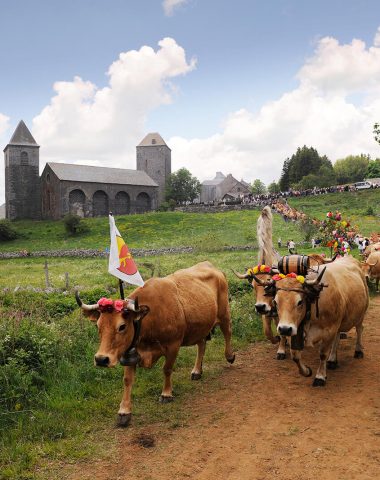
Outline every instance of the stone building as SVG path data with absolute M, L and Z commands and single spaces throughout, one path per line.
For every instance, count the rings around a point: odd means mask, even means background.
M 39 173 L 39 146 L 22 120 L 17 127 L 9 143 L 4 149 L 5 159 L 5 168 L 6 218 L 11 220 L 24 218 L 37 219 L 58 219 L 68 213 L 72 213 L 86 217 L 108 215 L 109 211 L 118 214 L 140 213 L 156 209 L 164 198 L 166 180 L 171 172 L 171 151 L 158 133 L 149 133 L 137 147 L 137 170 L 88 166 L 62 163 L 47 163 L 40 178 Z
M 165 199 L 165 194 L 166 180 L 171 173 L 171 149 L 166 144 L 162 138 L 158 133 L 150 133 L 144 138 L 136 148 L 137 170 L 145 171 L 157 184 L 159 187 L 158 201 L 160 205 Z
M 200 199 L 201 203 L 209 203 L 217 201 L 236 199 L 246 194 L 250 194 L 250 185 L 243 180 L 239 181 L 230 174 L 226 176 L 221 172 L 216 172 L 216 175 L 214 179 L 204 181 L 201 186 L 201 190 Z

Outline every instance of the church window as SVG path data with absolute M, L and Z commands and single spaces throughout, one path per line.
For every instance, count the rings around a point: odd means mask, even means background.
M 151 200 L 148 194 L 144 192 L 140 192 L 142 193 L 139 193 L 136 199 L 136 213 L 143 213 L 147 211 L 151 210 Z
M 156 139 L 152 139 L 152 142 L 151 142 L 153 145 L 156 144 Z
M 93 216 L 103 216 L 108 215 L 109 211 L 109 203 L 108 196 L 104 191 L 100 190 L 99 190 L 94 193 L 93 198 Z
M 28 153 L 24 151 L 22 152 L 21 153 L 21 165 L 27 165 L 29 164 L 28 159 Z
M 123 191 L 121 191 L 116 194 L 115 199 L 115 214 L 118 215 L 129 214 L 130 212 L 130 199 L 129 194 Z
M 48 173 L 46 177 L 46 182 L 49 183 L 50 183 L 50 174 Z

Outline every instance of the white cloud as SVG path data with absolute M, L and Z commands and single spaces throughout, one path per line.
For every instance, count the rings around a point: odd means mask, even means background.
M 158 43 L 160 48 L 156 51 L 145 45 L 138 51 L 129 51 L 120 54 L 118 59 L 108 68 L 109 84 L 100 90 L 95 84 L 76 76 L 73 81 L 61 81 L 54 84 L 55 95 L 50 102 L 33 121 L 33 134 L 41 146 L 41 156 L 44 160 L 73 161 L 99 160 L 104 166 L 122 166 L 126 168 L 135 168 L 134 149 L 137 141 L 141 139 L 145 133 L 144 126 L 146 118 L 151 110 L 172 101 L 175 89 L 171 81 L 175 77 L 186 74 L 195 68 L 195 60 L 187 62 L 184 49 L 171 38 L 165 38 Z
M 367 48 L 362 40 L 353 40 L 351 44 L 341 46 L 336 39 L 328 37 L 320 40 L 312 57 L 307 60 L 296 76 L 300 82 L 298 88 L 284 94 L 277 100 L 264 104 L 258 112 L 252 112 L 242 109 L 231 114 L 224 123 L 221 132 L 208 138 L 187 140 L 183 138 L 174 137 L 168 140 L 173 152 L 174 170 L 186 164 L 199 179 L 212 178 L 216 171 L 231 172 L 234 176 L 248 180 L 259 178 L 267 183 L 279 178 L 284 160 L 293 154 L 299 146 L 307 145 L 315 147 L 321 155 L 326 154 L 332 161 L 350 154 L 368 153 L 375 157 L 380 155 L 379 148 L 372 137 L 372 127 L 375 122 L 380 120 L 380 45 Z
M 165 14 L 165 15 L 169 16 L 173 15 L 175 9 L 176 9 L 180 6 L 188 2 L 188 0 L 164 0 L 162 4 Z

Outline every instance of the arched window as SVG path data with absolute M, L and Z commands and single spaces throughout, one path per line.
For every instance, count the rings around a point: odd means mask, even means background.
M 24 151 L 22 152 L 21 153 L 21 165 L 27 165 L 29 164 L 28 157 L 28 153 Z
M 83 191 L 79 189 L 75 189 L 70 192 L 69 197 L 69 213 L 77 215 L 83 217 L 84 215 L 85 195 Z
M 123 191 L 121 191 L 116 194 L 115 199 L 115 214 L 118 215 L 129 214 L 130 212 L 130 199 L 129 194 Z
M 139 193 L 136 199 L 136 213 L 141 213 L 152 210 L 151 209 L 151 200 L 148 194 L 144 192 L 140 192 L 142 193 Z
M 103 191 L 99 190 L 94 193 L 93 198 L 93 216 L 104 216 L 108 214 L 109 212 L 109 204 L 108 195 Z

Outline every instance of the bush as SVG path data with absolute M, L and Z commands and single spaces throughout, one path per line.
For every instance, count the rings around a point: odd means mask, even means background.
M 364 215 L 369 216 L 374 216 L 375 214 L 374 210 L 372 206 L 368 206 L 366 210 L 364 211 Z
M 88 227 L 83 224 L 82 218 L 76 215 L 71 214 L 67 214 L 63 219 L 66 232 L 70 235 L 78 235 L 76 234 L 84 233 L 88 231 Z
M 18 236 L 17 232 L 14 228 L 12 224 L 7 220 L 0 220 L 0 241 L 8 241 L 15 240 Z

